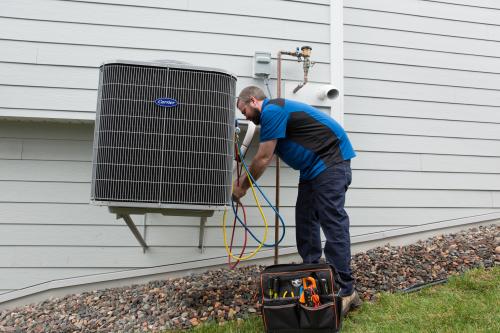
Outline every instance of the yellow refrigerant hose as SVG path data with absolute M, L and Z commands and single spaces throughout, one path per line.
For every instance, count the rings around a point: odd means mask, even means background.
M 256 192 L 249 174 L 247 169 L 245 169 L 246 174 L 249 182 L 251 190 L 257 206 L 261 215 L 265 227 L 264 232 L 263 238 L 261 242 L 259 242 L 258 246 L 253 252 L 248 255 L 239 257 L 234 255 L 231 251 L 228 245 L 227 241 L 226 228 L 227 215 L 228 207 L 224 211 L 222 224 L 223 230 L 223 236 L 225 248 L 228 255 L 232 258 L 236 260 L 241 261 L 247 260 L 255 256 L 260 250 L 263 246 L 266 240 L 268 231 L 268 225 L 267 220 L 263 211 L 260 203 L 257 197 Z

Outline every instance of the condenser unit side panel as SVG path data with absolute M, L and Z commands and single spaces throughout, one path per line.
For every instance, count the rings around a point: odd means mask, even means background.
M 99 133 L 98 129 L 100 128 L 100 117 L 101 109 L 102 89 L 103 71 L 102 66 L 99 71 L 99 75 L 98 94 L 96 110 L 96 118 L 94 126 L 95 127 L 94 131 L 94 135 L 92 151 L 92 168 L 91 191 L 91 200 L 95 200 L 96 196 L 95 189 L 96 191 L 96 183 L 97 163 L 99 163 L 97 158 L 98 154 L 97 155 L 99 143 Z

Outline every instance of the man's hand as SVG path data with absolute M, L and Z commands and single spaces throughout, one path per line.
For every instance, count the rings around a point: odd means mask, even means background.
M 277 140 L 273 139 L 259 144 L 259 148 L 250 166 L 249 171 L 255 180 L 260 178 L 260 177 L 270 162 L 273 156 L 275 148 L 277 144 Z M 233 184 L 233 192 L 232 196 L 233 200 L 237 202 L 245 195 L 250 185 L 247 175 L 242 175 L 239 180 L 239 186 L 237 180 Z
M 248 189 L 244 189 L 241 185 L 239 186 L 237 185 L 237 181 L 235 181 L 233 185 L 233 189 L 232 196 L 233 201 L 238 202 L 246 194 L 247 190 Z

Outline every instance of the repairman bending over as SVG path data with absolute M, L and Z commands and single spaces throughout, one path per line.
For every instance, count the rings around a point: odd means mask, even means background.
M 351 173 L 350 160 L 355 157 L 355 153 L 344 129 L 333 119 L 310 105 L 287 99 L 275 99 L 269 100 L 261 89 L 255 86 L 249 86 L 242 90 L 238 98 L 237 107 L 247 119 L 261 126 L 259 148 L 250 166 L 250 172 L 255 179 L 259 178 L 269 164 L 275 152 L 287 164 L 300 172 L 299 190 L 296 205 L 296 239 L 298 251 L 305 263 L 318 263 L 322 253 L 320 226 L 327 238 L 324 250 L 327 262 L 333 265 L 342 279 L 340 283 L 344 314 L 362 302 L 354 288 L 350 264 L 351 260 L 349 224 L 349 218 L 344 208 L 346 192 L 351 182 Z M 238 187 L 236 180 L 233 185 L 233 199 L 238 200 L 245 195 L 250 186 L 247 176 L 242 175 Z

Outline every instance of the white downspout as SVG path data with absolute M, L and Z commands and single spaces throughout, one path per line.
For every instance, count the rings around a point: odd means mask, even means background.
M 344 30 L 343 23 L 343 0 L 330 0 L 330 64 L 331 78 L 330 82 L 338 88 L 339 92 L 339 96 L 332 103 L 331 116 L 337 120 L 342 125 L 344 125 L 344 69 L 343 60 L 344 56 L 343 52 L 344 40 L 343 34 Z

